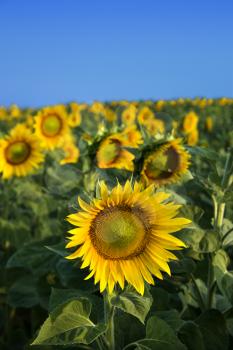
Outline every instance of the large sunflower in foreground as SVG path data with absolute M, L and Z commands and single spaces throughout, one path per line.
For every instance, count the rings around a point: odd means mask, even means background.
M 145 159 L 143 166 L 142 173 L 142 177 L 145 183 L 148 184 L 154 183 L 156 187 L 163 185 L 174 183 L 180 180 L 180 178 L 188 171 L 190 155 L 184 148 L 181 143 L 181 139 L 177 139 L 168 142 L 160 146 Z
M 170 274 L 169 261 L 177 258 L 170 250 L 182 249 L 185 245 L 182 241 L 170 234 L 180 230 L 190 223 L 190 220 L 176 216 L 180 206 L 173 203 L 163 203 L 170 195 L 160 192 L 154 194 L 154 185 L 143 190 L 138 182 L 132 185 L 128 180 L 124 186 L 118 185 L 109 193 L 108 189 L 104 182 L 100 182 L 100 198 L 93 200 L 89 205 L 79 198 L 79 205 L 83 210 L 68 216 L 68 221 L 77 227 L 69 231 L 71 235 L 67 248 L 79 246 L 67 259 L 82 258 L 81 269 L 89 266 L 90 272 L 86 279 L 94 277 L 95 283 L 100 283 L 100 292 L 107 288 L 111 294 L 115 285 L 118 283 L 123 290 L 125 281 L 132 285 L 140 294 L 144 294 L 144 281 L 150 284 L 154 284 L 152 275 L 163 280 L 162 271 Z
M 24 125 L 19 124 L 15 128 L 11 130 L 10 134 L 0 141 L 0 172 L 2 172 L 2 178 L 9 178 L 13 176 L 26 176 L 39 166 L 39 164 L 43 161 L 44 157 L 41 150 L 39 141 L 37 137 Z
M 69 131 L 68 120 L 66 112 L 65 107 L 61 105 L 56 106 L 43 108 L 43 109 L 39 111 L 35 119 L 36 120 L 35 125 L 35 132 L 40 139 L 44 148 L 51 150 L 57 147 L 59 147 L 65 136 Z
M 125 149 L 125 147 L 130 147 L 131 143 L 128 133 L 117 133 L 110 136 L 103 140 L 100 145 L 96 155 L 97 159 L 97 163 L 99 168 L 108 168 L 125 169 L 130 171 L 134 171 L 134 166 L 133 161 L 135 157 L 132 153 Z M 135 142 L 134 140 L 131 147 L 135 147 Z M 130 135 L 132 139 L 132 135 L 130 134 Z

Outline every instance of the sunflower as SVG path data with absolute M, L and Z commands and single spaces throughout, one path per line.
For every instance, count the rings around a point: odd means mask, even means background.
M 136 118 L 137 108 L 132 104 L 130 104 L 122 113 L 121 117 L 122 121 L 122 123 L 128 126 L 133 124 L 134 123 Z
M 145 123 L 145 127 L 149 134 L 152 135 L 156 135 L 158 133 L 163 134 L 165 130 L 165 126 L 163 120 L 162 120 L 155 118 L 154 118 Z
M 141 174 L 143 179 L 146 184 L 154 183 L 156 187 L 163 185 L 177 182 L 188 170 L 190 155 L 184 148 L 181 144 L 181 139 L 177 139 L 168 142 L 159 147 L 146 158 L 144 162 L 143 167 Z
M 68 116 L 68 123 L 71 128 L 76 127 L 80 125 L 81 123 L 82 118 L 81 115 L 81 110 L 84 109 L 77 104 L 78 103 L 73 102 L 71 104 L 70 102 L 70 107 L 71 111 Z
M 197 128 L 197 126 L 199 118 L 197 114 L 194 112 L 192 111 L 188 113 L 185 116 L 183 123 L 183 129 L 186 134 L 188 134 L 190 133 Z
M 2 172 L 2 178 L 9 178 L 13 176 L 25 176 L 30 173 L 37 168 L 44 158 L 40 147 L 40 143 L 38 138 L 24 125 L 18 124 L 15 128 L 11 130 L 10 134 L 0 141 L 0 172 Z
M 132 153 L 124 149 L 124 147 L 129 147 L 129 141 L 125 135 L 121 133 L 117 133 L 110 136 L 103 140 L 100 145 L 96 155 L 97 159 L 97 163 L 99 168 L 110 168 L 125 169 L 133 172 L 134 168 L 133 161 L 135 157 Z
M 119 135 L 122 135 L 125 139 L 125 143 L 124 141 L 125 146 L 127 146 L 133 148 L 137 148 L 140 144 L 144 143 L 143 142 L 142 136 L 139 130 L 137 130 L 136 125 L 132 125 L 134 126 L 130 126 L 123 130 L 123 132 Z
M 57 147 L 59 147 L 64 137 L 69 131 L 69 129 L 65 107 L 61 105 L 58 105 L 53 107 L 46 107 L 39 111 L 35 119 L 35 133 L 40 139 L 44 148 L 52 150 Z
M 187 135 L 187 143 L 189 146 L 193 146 L 197 144 L 199 139 L 199 134 L 198 129 L 195 129 Z
M 108 189 L 104 182 L 100 182 L 100 198 L 94 200 L 89 204 L 78 198 L 82 211 L 69 215 L 67 220 L 76 227 L 68 232 L 71 234 L 70 241 L 65 247 L 69 248 L 79 246 L 67 259 L 82 258 L 81 269 L 89 266 L 90 272 L 86 279 L 94 277 L 95 284 L 99 282 L 101 293 L 107 288 L 110 294 L 118 283 L 123 290 L 126 281 L 136 289 L 140 294 L 144 294 L 144 281 L 150 284 L 155 284 L 152 275 L 163 280 L 162 270 L 170 275 L 169 261 L 178 259 L 170 250 L 179 250 L 186 246 L 182 241 L 170 234 L 179 230 L 190 224 L 190 220 L 176 216 L 180 206 L 173 203 L 163 203 L 170 195 L 161 192 L 155 193 L 153 185 L 143 190 L 137 182 L 133 186 L 128 180 L 124 186 L 118 185 L 109 193 Z
M 146 106 L 142 108 L 139 112 L 137 118 L 139 123 L 143 125 L 154 118 L 154 114 L 152 110 L 148 107 L 146 107 Z
M 205 127 L 208 132 L 212 132 L 213 128 L 213 120 L 211 116 L 208 116 L 205 121 Z
M 68 134 L 65 138 L 62 144 L 62 148 L 65 154 L 65 156 L 60 162 L 61 165 L 72 163 L 77 163 L 78 159 L 79 159 L 80 153 L 79 148 L 75 145 L 75 141 L 72 135 Z
M 116 114 L 112 109 L 105 107 L 105 108 L 102 114 L 103 114 L 105 118 L 108 122 L 112 122 L 116 120 L 117 119 L 117 115 Z

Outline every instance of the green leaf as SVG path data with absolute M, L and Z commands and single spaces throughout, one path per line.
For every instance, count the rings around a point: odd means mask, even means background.
M 159 318 L 165 321 L 173 330 L 177 331 L 184 323 L 185 322 L 181 319 L 178 311 L 174 309 L 170 310 L 160 311 L 159 310 L 156 314 Z
M 30 275 L 29 275 L 16 280 L 15 282 L 11 287 L 8 293 L 7 300 L 8 304 L 15 308 L 19 307 L 24 308 L 29 308 L 39 304 L 39 297 L 36 288 L 36 280 Z
M 128 286 L 122 291 L 122 292 L 114 296 L 110 299 L 111 304 L 116 307 L 127 313 L 128 313 L 136 317 L 143 323 L 144 323 L 146 317 L 149 311 L 152 304 L 152 298 L 148 290 L 146 290 L 143 296 L 142 296 L 135 292 L 135 291 L 132 287 Z
M 146 327 L 146 337 L 149 341 L 153 339 L 153 342 L 151 342 L 150 349 L 163 350 L 184 350 L 186 349 L 185 345 L 181 343 L 181 342 L 176 335 L 173 329 L 164 321 L 155 316 L 152 316 L 148 321 Z M 146 342 L 140 341 L 140 344 L 145 345 L 146 345 Z
M 198 325 L 191 321 L 187 321 L 189 322 L 184 323 L 182 327 L 179 330 L 178 335 L 182 342 L 186 345 L 189 350 L 205 350 L 205 347 L 202 334 Z
M 31 345 L 63 345 L 80 344 L 78 343 L 86 344 L 90 344 L 97 338 L 106 330 L 106 326 L 102 324 L 95 325 L 89 318 L 91 311 L 91 305 L 88 299 L 84 298 L 80 298 L 79 300 L 74 300 L 64 304 L 55 309 L 49 316 L 42 326 L 37 337 Z
M 7 268 L 21 267 L 30 270 L 33 274 L 38 276 L 43 274 L 54 269 L 54 265 L 57 263 L 58 257 L 47 249 L 45 248 L 44 243 L 48 243 L 47 239 L 46 241 L 39 242 L 33 243 L 26 245 L 20 249 L 14 254 L 10 258 L 7 263 Z
M 194 147 L 190 147 L 186 146 L 186 147 L 191 155 L 199 156 L 207 159 L 216 161 L 217 158 L 218 160 L 218 153 L 212 150 L 196 146 Z
M 228 345 L 229 341 L 228 336 L 225 319 L 221 313 L 217 310 L 212 309 L 207 311 L 200 316 L 195 322 L 199 327 L 201 331 L 206 350 L 224 350 L 228 349 Z

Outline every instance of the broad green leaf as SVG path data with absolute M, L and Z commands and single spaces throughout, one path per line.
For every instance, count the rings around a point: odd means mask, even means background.
M 178 311 L 174 309 L 171 310 L 159 311 L 156 313 L 156 316 L 165 321 L 173 330 L 177 331 L 184 323 L 185 322 L 181 319 Z
M 114 296 L 110 299 L 111 304 L 125 312 L 126 312 L 136 317 L 143 323 L 144 323 L 146 317 L 149 311 L 152 304 L 152 298 L 148 290 L 146 290 L 143 296 L 139 295 L 132 287 L 128 286 L 122 292 Z
M 205 347 L 202 334 L 200 330 L 198 325 L 191 321 L 187 321 L 189 322 L 184 323 L 182 327 L 179 330 L 178 335 L 182 342 L 186 345 L 189 350 L 205 350 Z
M 16 280 L 15 282 L 11 287 L 8 293 L 7 300 L 8 304 L 15 308 L 21 307 L 22 308 L 30 308 L 38 304 L 39 304 L 39 298 L 36 287 L 36 279 L 32 277 L 34 276 L 29 275 Z
M 217 310 L 212 309 L 207 311 L 200 316 L 195 322 L 199 327 L 202 334 L 206 350 L 224 350 L 228 349 L 229 337 L 227 333 L 227 329 L 225 320 L 222 314 Z
M 42 326 L 37 337 L 31 345 L 67 345 L 83 343 L 84 344 L 90 344 L 97 338 L 106 330 L 106 326 L 103 324 L 96 325 L 91 321 L 89 317 L 91 312 L 91 305 L 87 298 L 81 298 L 78 300 L 74 300 L 64 304 L 53 310 L 47 319 Z
M 185 350 L 186 348 L 184 344 L 179 340 L 176 334 L 172 328 L 163 320 L 157 317 L 158 316 L 153 316 L 147 321 L 146 330 L 146 340 L 147 338 L 149 343 L 150 341 L 150 345 L 149 349 L 162 350 Z M 149 344 L 145 342 L 147 341 L 141 342 L 140 340 L 140 344 L 144 345 L 148 345 Z

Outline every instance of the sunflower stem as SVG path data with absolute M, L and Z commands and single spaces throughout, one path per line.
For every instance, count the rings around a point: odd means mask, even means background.
M 114 323 L 115 307 L 111 305 L 110 299 L 110 295 L 106 292 L 104 295 L 104 308 L 105 322 L 107 325 L 107 329 L 105 334 L 107 345 L 108 343 L 108 349 L 111 350 L 115 350 L 115 330 Z

